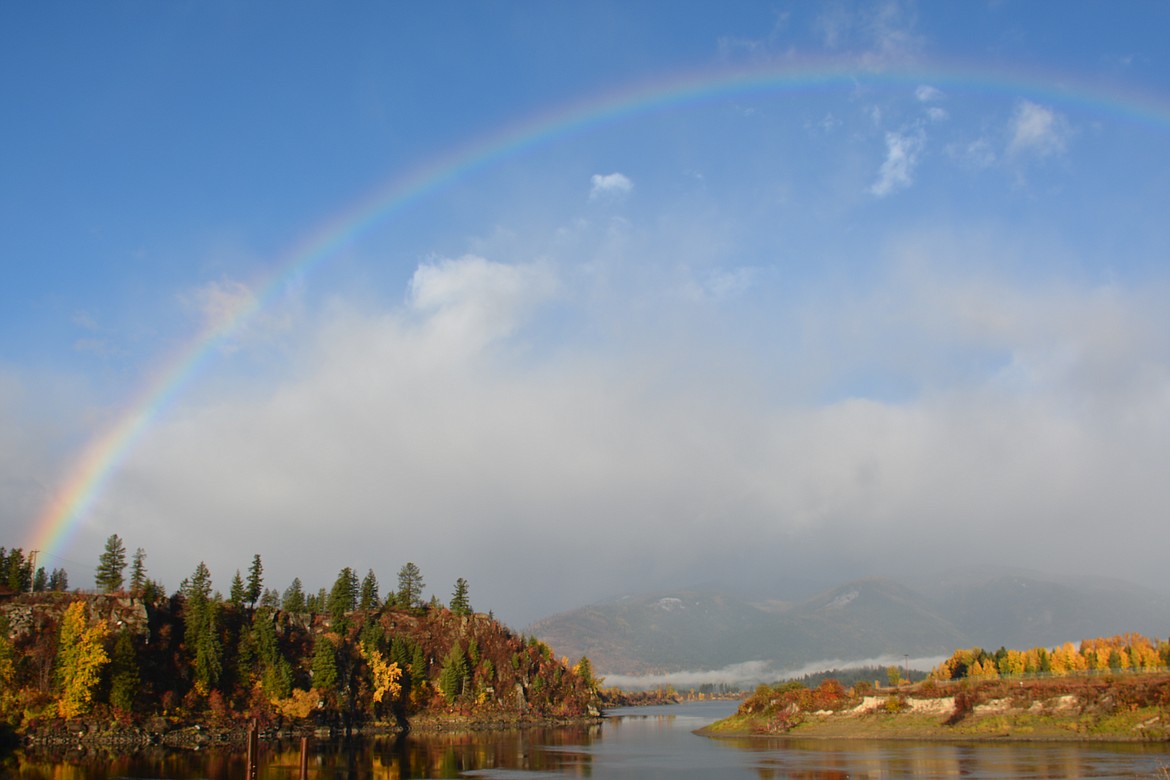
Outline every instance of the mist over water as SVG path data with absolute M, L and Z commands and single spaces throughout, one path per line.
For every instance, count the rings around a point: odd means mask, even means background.
M 917 657 L 909 658 L 898 655 L 883 655 L 865 659 L 844 660 L 840 659 L 826 659 L 810 662 L 797 667 L 785 667 L 773 661 L 759 660 L 729 665 L 719 669 L 705 670 L 692 670 L 645 675 L 609 674 L 605 676 L 605 684 L 627 689 L 642 690 L 670 685 L 679 688 L 696 688 L 703 685 L 726 685 L 744 688 L 762 683 L 771 683 L 788 679 L 797 679 L 807 675 L 836 670 L 847 670 L 868 667 L 885 667 L 894 666 L 924 671 L 932 669 L 944 660 L 944 656 Z

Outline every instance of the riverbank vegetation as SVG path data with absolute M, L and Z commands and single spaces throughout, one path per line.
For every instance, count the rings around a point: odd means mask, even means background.
M 740 707 L 735 715 L 704 730 L 711 735 L 782 735 L 853 738 L 1167 741 L 1170 737 L 1170 645 L 1134 634 L 1086 640 L 1078 646 L 988 653 L 979 648 L 957 650 L 922 682 L 911 684 L 891 677 L 890 687 L 861 682 L 849 687 L 829 678 L 812 687 L 796 682 L 760 686 Z
M 400 568 L 397 590 L 382 594 L 373 570 L 362 579 L 348 566 L 339 573 L 331 589 L 307 595 L 298 577 L 282 592 L 264 587 L 261 556 L 255 555 L 246 575 L 236 572 L 226 597 L 213 588 L 211 573 L 202 561 L 170 596 L 146 575 L 144 551 L 136 551 L 129 580 L 124 577 L 127 556 L 119 538 L 111 536 L 97 566 L 100 594 L 48 588 L 49 579 L 31 571 L 21 551 L 0 551 L 0 586 L 15 585 L 0 590 L 0 721 L 10 731 L 30 737 L 60 733 L 65 723 L 90 723 L 89 733 L 103 732 L 109 724 L 119 724 L 118 734 L 150 739 L 195 723 L 214 728 L 257 721 L 261 728 L 398 729 L 448 716 L 467 723 L 499 724 L 596 716 L 599 700 L 588 658 L 571 665 L 538 639 L 517 635 L 492 617 L 472 610 L 467 580 L 457 580 L 449 604 L 424 599 L 422 574 L 412 562 Z

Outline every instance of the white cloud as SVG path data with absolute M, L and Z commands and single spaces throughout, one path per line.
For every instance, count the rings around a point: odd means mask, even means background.
M 814 25 L 825 47 L 832 50 L 852 49 L 859 64 L 865 67 L 878 68 L 910 59 L 922 50 L 923 37 L 916 33 L 917 19 L 912 6 L 891 0 L 882 3 L 864 6 L 859 10 L 853 10 L 840 5 L 832 5 L 820 14 Z
M 238 319 L 254 309 L 257 303 L 256 296 L 249 286 L 236 280 L 224 279 L 222 280 L 209 282 L 197 288 L 186 296 L 185 300 L 197 310 L 203 321 L 204 328 L 210 330 L 218 330 L 230 328 Z
M 936 102 L 943 99 L 944 95 L 939 89 L 929 85 L 919 85 L 915 91 L 915 96 L 918 101 L 923 103 L 932 102 Z
M 1039 157 L 1058 156 L 1065 152 L 1071 131 L 1068 121 L 1064 116 L 1047 107 L 1023 99 L 1018 104 L 1009 125 L 1008 153 L 1012 155 L 1031 155 Z
M 512 334 L 520 322 L 532 309 L 556 294 L 559 284 L 548 267 L 539 265 L 509 265 L 489 261 L 479 256 L 470 255 L 455 259 L 445 259 L 419 266 L 412 278 L 409 291 L 409 304 L 414 311 L 422 315 L 425 326 L 433 331 L 447 347 L 459 354 L 478 349 L 491 342 Z
M 947 145 L 946 152 L 950 158 L 966 168 L 977 170 L 985 170 L 993 167 L 1000 161 L 994 146 L 986 137 L 967 142 L 956 142 Z
M 886 157 L 879 171 L 878 177 L 871 187 L 869 192 L 878 197 L 884 197 L 912 185 L 914 171 L 917 166 L 921 152 L 925 144 L 925 134 L 920 128 L 903 132 L 887 132 L 885 137 L 887 150 Z
M 590 199 L 611 198 L 624 196 L 631 192 L 634 186 L 632 181 L 621 173 L 616 172 L 608 174 L 594 174 L 591 179 Z

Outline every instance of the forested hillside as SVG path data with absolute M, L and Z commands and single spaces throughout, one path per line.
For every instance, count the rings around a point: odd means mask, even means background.
M 282 593 L 263 587 L 263 566 L 257 554 L 246 578 L 237 571 L 227 598 L 213 590 L 210 572 L 203 563 L 169 596 L 145 575 L 143 552 L 136 554 L 129 581 L 124 583 L 125 555 L 117 536 L 111 538 L 97 568 L 101 593 L 40 589 L 21 551 L 0 551 L 0 583 L 17 585 L 0 593 L 0 718 L 13 729 L 34 728 L 57 720 L 88 717 L 141 724 L 159 718 L 213 723 L 257 719 L 261 725 L 324 725 L 347 728 L 375 723 L 403 727 L 419 714 L 450 714 L 508 721 L 580 717 L 596 712 L 596 688 L 587 658 L 572 666 L 540 641 L 515 634 L 490 616 L 472 611 L 467 581 L 457 581 L 449 604 L 423 600 L 422 574 L 413 563 L 401 567 L 398 590 L 381 596 L 373 571 L 360 582 L 351 568 L 341 570 L 331 590 L 305 595 L 298 578 Z M 9 578 L 14 560 L 24 570 Z

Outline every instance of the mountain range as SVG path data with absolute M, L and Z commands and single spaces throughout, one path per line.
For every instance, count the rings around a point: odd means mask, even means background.
M 927 659 L 948 655 L 958 647 L 1025 649 L 1129 632 L 1163 637 L 1170 627 L 1170 597 L 1124 581 L 1095 578 L 1054 578 L 1032 572 L 968 572 L 922 581 L 913 587 L 888 579 L 873 578 L 850 582 L 797 601 L 768 600 L 707 588 L 622 596 L 539 620 L 526 630 L 570 658 L 589 657 L 595 671 L 623 684 L 636 684 L 636 678 L 723 671 L 737 683 L 775 679 L 778 674 L 862 663 L 902 663 L 906 658 Z M 717 673 L 701 679 L 723 681 Z

